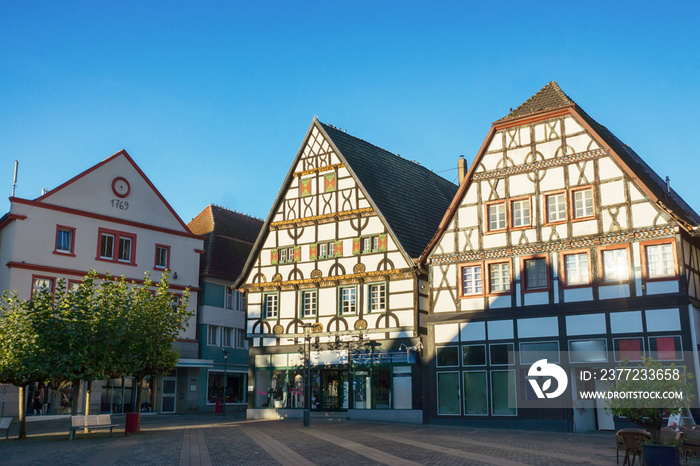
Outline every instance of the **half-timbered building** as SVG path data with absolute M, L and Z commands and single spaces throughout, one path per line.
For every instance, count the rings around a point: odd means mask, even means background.
M 576 105 L 553 81 L 531 98 L 492 125 L 436 235 L 422 257 L 429 266 L 431 288 L 430 313 L 426 320 L 429 331 L 430 387 L 426 411 L 431 419 L 487 426 L 512 426 L 576 431 L 614 429 L 614 420 L 597 401 L 578 399 L 579 389 L 600 389 L 599 382 L 582 380 L 582 370 L 616 367 L 622 360 L 639 361 L 645 355 L 698 370 L 699 289 L 698 215 L 636 153 Z M 529 367 L 543 355 L 566 370 L 569 380 L 564 402 L 553 409 L 527 408 L 536 397 L 527 381 Z
M 419 316 L 428 312 L 428 276 L 418 270 L 417 261 L 433 234 L 458 187 L 422 166 L 314 119 L 294 160 L 236 287 L 241 285 L 247 292 L 247 327 L 252 343 L 250 347 L 249 417 L 301 417 L 304 406 L 304 358 L 305 332 L 312 332 L 308 360 L 311 366 L 310 411 L 343 411 L 353 418 L 389 419 L 407 422 L 422 422 L 420 350 Z

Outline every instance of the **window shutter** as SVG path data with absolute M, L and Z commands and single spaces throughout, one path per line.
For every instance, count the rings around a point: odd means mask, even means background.
M 294 246 L 293 258 L 293 262 L 299 262 L 301 259 L 301 246 L 296 246 L 295 248 Z
M 378 247 L 378 251 L 386 251 L 387 249 L 387 236 L 386 234 L 383 234 L 379 235 Z
M 352 255 L 357 255 L 361 254 L 361 243 L 362 239 L 360 238 L 353 238 Z
M 271 264 L 274 265 L 278 264 L 278 250 L 276 249 L 272 250 L 271 251 Z
M 335 242 L 335 257 L 342 257 L 343 255 L 343 244 L 342 240 L 339 240 Z
M 309 259 L 312 260 L 316 260 L 318 255 L 318 244 L 311 244 L 309 247 Z

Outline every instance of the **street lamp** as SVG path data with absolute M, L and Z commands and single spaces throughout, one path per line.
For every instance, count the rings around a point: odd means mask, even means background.
M 305 338 L 304 341 L 304 350 L 305 354 L 304 363 L 304 371 L 305 375 L 304 378 L 305 382 L 304 393 L 304 402 L 303 425 L 305 427 L 309 427 L 310 423 L 311 384 L 310 358 L 311 338 L 311 333 L 312 325 L 310 324 L 303 325 Z
M 226 398 L 227 386 L 227 364 L 228 350 L 224 349 L 223 348 L 224 366 L 224 379 L 223 392 L 223 396 L 222 415 L 225 415 Z

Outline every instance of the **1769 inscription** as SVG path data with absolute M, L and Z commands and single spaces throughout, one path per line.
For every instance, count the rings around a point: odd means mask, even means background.
M 120 199 L 115 198 L 111 200 L 111 204 L 113 208 L 121 210 L 128 210 L 129 206 L 129 202 L 121 199 Z

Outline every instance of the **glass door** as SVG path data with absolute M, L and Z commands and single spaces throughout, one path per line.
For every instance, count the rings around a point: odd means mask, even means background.
M 161 413 L 175 413 L 176 387 L 176 377 L 163 377 L 161 395 Z

